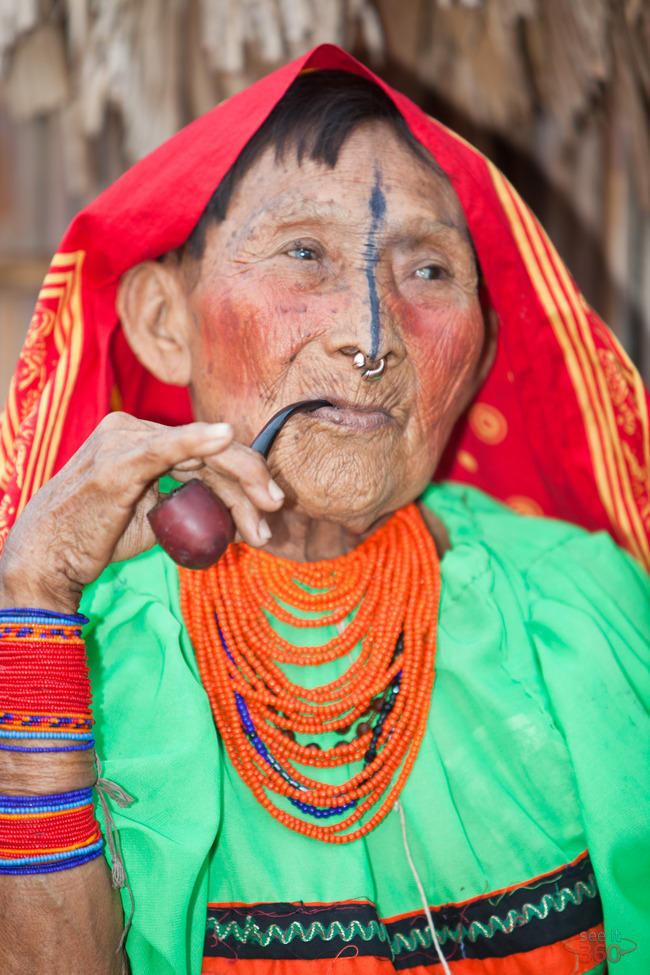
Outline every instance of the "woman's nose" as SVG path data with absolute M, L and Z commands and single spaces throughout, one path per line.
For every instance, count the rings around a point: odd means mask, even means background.
M 357 286 L 347 294 L 332 316 L 332 326 L 326 334 L 327 352 L 334 355 L 340 354 L 354 358 L 361 352 L 365 360 L 365 367 L 376 365 L 382 359 L 388 364 L 395 365 L 404 358 L 405 351 L 398 317 L 389 300 L 388 288 L 375 285 L 374 294 L 365 281 L 366 287 Z M 362 365 L 359 359 L 356 363 L 360 369 Z

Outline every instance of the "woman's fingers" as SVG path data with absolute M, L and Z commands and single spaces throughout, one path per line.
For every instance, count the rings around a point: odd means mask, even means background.
M 139 554 L 154 542 L 146 516 L 157 495 L 154 485 L 159 476 L 174 468 L 176 464 L 194 464 L 228 447 L 234 437 L 230 424 L 193 423 L 183 427 L 170 428 L 114 412 L 106 417 L 88 439 L 59 472 L 35 495 L 17 520 L 3 550 L 2 573 L 27 592 L 52 593 L 71 604 L 78 600 L 82 587 L 95 579 L 110 561 Z M 37 563 L 30 554 L 39 551 Z
M 237 531 L 243 540 L 249 544 L 258 547 L 265 545 L 271 537 L 271 532 L 264 516 L 245 493 L 239 484 L 221 479 L 220 488 L 220 497 L 229 509 Z
M 167 472 L 182 482 L 198 475 L 230 509 L 239 535 L 252 545 L 263 546 L 271 537 L 263 513 L 277 510 L 283 503 L 282 491 L 271 480 L 264 458 L 249 448 L 234 442 L 231 424 L 198 422 L 178 427 L 167 427 L 120 413 L 108 415 L 66 465 L 32 499 L 15 524 L 3 551 L 3 574 L 19 582 L 25 592 L 53 593 L 71 605 L 78 601 L 82 587 L 96 579 L 109 562 L 136 556 L 153 544 L 153 535 L 146 515 L 157 499 L 156 481 Z M 41 552 L 36 566 L 28 553 Z
M 171 476 L 181 481 L 186 481 L 197 475 L 207 484 L 229 509 L 240 536 L 249 544 L 260 547 L 270 540 L 270 530 L 263 513 L 277 511 L 284 503 L 284 493 L 271 478 L 265 460 L 260 454 L 237 442 L 232 442 L 225 449 L 205 457 L 201 467 L 180 464 L 170 471 Z
M 205 463 L 208 470 L 229 480 L 236 482 L 255 506 L 267 511 L 276 511 L 281 507 L 284 500 L 284 493 L 270 475 L 266 461 L 261 454 L 238 442 L 232 442 L 226 449 L 205 458 Z
M 230 424 L 197 422 L 182 426 L 170 428 L 151 422 L 136 421 L 124 414 L 112 414 L 103 421 L 98 430 L 108 431 L 113 437 L 115 444 L 103 444 L 104 466 L 116 471 L 115 462 L 124 449 L 124 436 L 130 439 L 129 457 L 127 462 L 131 478 L 136 469 L 138 485 L 147 486 L 164 472 L 185 481 L 187 473 L 199 474 L 219 495 L 229 482 L 238 485 L 255 507 L 268 511 L 276 511 L 284 502 L 284 494 L 277 484 L 271 479 L 265 459 L 259 453 L 244 445 L 233 440 L 233 430 Z M 130 428 L 134 422 L 139 425 L 135 436 Z M 230 505 L 239 499 L 237 495 L 231 498 Z
M 108 426 L 109 434 L 128 437 L 126 444 L 104 442 L 107 453 L 106 460 L 110 462 L 114 452 L 122 453 L 125 449 L 129 456 L 123 458 L 128 464 L 132 474 L 137 471 L 137 479 L 142 486 L 148 485 L 159 476 L 175 468 L 197 469 L 205 457 L 217 454 L 228 447 L 234 438 L 231 424 L 197 422 L 177 427 L 167 427 L 151 422 L 136 421 L 138 429 L 131 428 L 132 418 L 128 418 L 126 422 L 120 419 L 111 421 L 108 416 L 98 429 Z
M 233 440 L 233 431 L 230 424 L 212 424 L 197 422 L 182 427 L 168 428 L 148 422 L 138 441 L 132 445 L 133 462 L 138 468 L 138 480 L 144 487 L 165 471 L 182 482 L 197 475 L 209 485 L 231 510 L 239 531 L 252 544 L 262 544 L 268 540 L 268 530 L 259 511 L 276 511 L 284 503 L 284 493 L 270 476 L 266 462 L 262 455 L 246 446 Z
M 267 543 L 271 536 L 265 516 L 265 511 L 275 511 L 282 505 L 284 498 L 283 492 L 275 493 L 268 490 L 269 479 L 268 470 L 264 474 L 262 485 L 248 482 L 246 485 L 233 477 L 227 477 L 204 466 L 198 471 L 186 471 L 175 469 L 170 475 L 182 482 L 189 481 L 198 474 L 230 511 L 237 530 L 242 539 L 253 546 L 261 546 Z

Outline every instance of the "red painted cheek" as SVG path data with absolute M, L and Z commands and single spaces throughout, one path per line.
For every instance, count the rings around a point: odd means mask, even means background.
M 255 335 L 255 319 L 247 308 L 238 303 L 236 307 L 229 296 L 207 294 L 200 303 L 196 321 L 200 331 L 199 354 L 194 377 L 207 374 L 214 381 L 247 388 L 255 382 L 260 346 L 259 337 Z
M 194 309 L 198 340 L 193 373 L 192 391 L 195 402 L 202 415 L 228 419 L 228 408 L 236 403 L 240 412 L 253 416 L 259 404 L 260 392 L 273 388 L 284 371 L 315 332 L 313 308 L 303 296 L 265 282 L 247 283 L 246 288 L 224 288 L 223 281 L 204 291 Z
M 464 371 L 472 368 L 479 358 L 483 342 L 484 330 L 481 312 L 478 304 L 474 307 L 460 309 L 450 304 L 438 309 L 411 309 L 403 320 L 403 332 L 409 353 L 426 374 L 421 378 L 439 383 L 456 376 Z

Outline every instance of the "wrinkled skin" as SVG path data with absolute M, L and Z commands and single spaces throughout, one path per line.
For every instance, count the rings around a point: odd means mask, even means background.
M 175 255 L 131 269 L 121 281 L 117 307 L 133 351 L 160 379 L 190 386 L 197 422 L 173 429 L 119 414 L 109 415 L 62 470 L 34 496 L 9 535 L 0 562 L 0 606 L 34 606 L 75 612 L 84 586 L 94 580 L 110 561 L 132 557 L 154 544 L 146 513 L 157 499 L 157 478 L 167 471 L 180 480 L 202 477 L 229 506 L 240 534 L 247 542 L 296 559 L 331 557 L 348 551 L 395 509 L 418 496 L 431 477 L 451 429 L 489 366 L 472 250 L 459 203 L 447 182 L 411 155 L 384 126 L 372 124 L 357 129 L 344 146 L 334 171 L 305 160 L 300 168 L 290 154 L 277 166 L 269 152 L 253 166 L 237 189 L 224 223 L 211 227 L 201 263 Z M 124 925 L 119 897 L 111 888 L 105 862 L 101 858 L 77 869 L 41 877 L 0 877 L 0 955 L 7 975 L 31 971 L 119 974 L 127 970 L 124 955 L 115 953 Z M 0 773 L 6 793 L 37 794 L 83 787 L 96 779 L 91 753 L 52 756 L 0 754 Z M 246 445 L 275 411 L 293 401 L 318 397 L 332 400 L 340 409 L 295 416 L 282 431 L 267 463 Z M 380 381 L 366 382 L 351 362 L 356 351 L 374 348 L 387 364 Z
M 350 136 L 333 171 L 307 160 L 299 167 L 290 156 L 278 165 L 269 150 L 241 182 L 223 223 L 212 227 L 198 277 L 188 285 L 192 396 L 197 418 L 232 422 L 236 439 L 248 443 L 272 413 L 294 400 L 324 397 L 344 409 L 296 416 L 283 431 L 270 458 L 270 470 L 287 495 L 288 502 L 270 521 L 274 536 L 267 548 L 298 558 L 310 558 L 310 539 L 320 539 L 313 549 L 331 554 L 350 547 L 383 517 L 419 495 L 432 476 L 451 429 L 474 390 L 484 351 L 484 325 L 478 297 L 476 265 L 460 204 L 447 181 L 416 159 L 384 125 L 365 125 Z M 367 353 L 373 342 L 373 288 L 378 302 L 378 355 L 386 358 L 386 369 L 379 381 L 367 382 L 351 362 L 356 349 Z

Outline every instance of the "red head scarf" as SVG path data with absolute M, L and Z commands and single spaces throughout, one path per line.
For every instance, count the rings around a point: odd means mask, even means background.
M 160 384 L 136 361 L 123 336 L 115 310 L 116 287 L 122 272 L 141 261 L 159 256 L 185 242 L 217 185 L 246 143 L 302 69 L 340 69 L 370 77 L 392 98 L 417 139 L 428 149 L 448 175 L 464 209 L 486 283 L 487 299 L 499 318 L 498 354 L 489 378 L 457 429 L 436 476 L 466 481 L 522 512 L 563 518 L 592 530 L 605 529 L 644 564 L 650 567 L 650 469 L 647 396 L 637 372 L 604 325 L 588 307 L 539 224 L 501 173 L 482 155 L 379 80 L 345 52 L 325 44 L 236 95 L 190 125 L 136 165 L 75 218 L 64 237 L 43 284 L 0 425 L 0 544 L 31 495 L 67 461 L 112 406 L 162 423 L 179 424 L 192 418 L 187 390 Z

